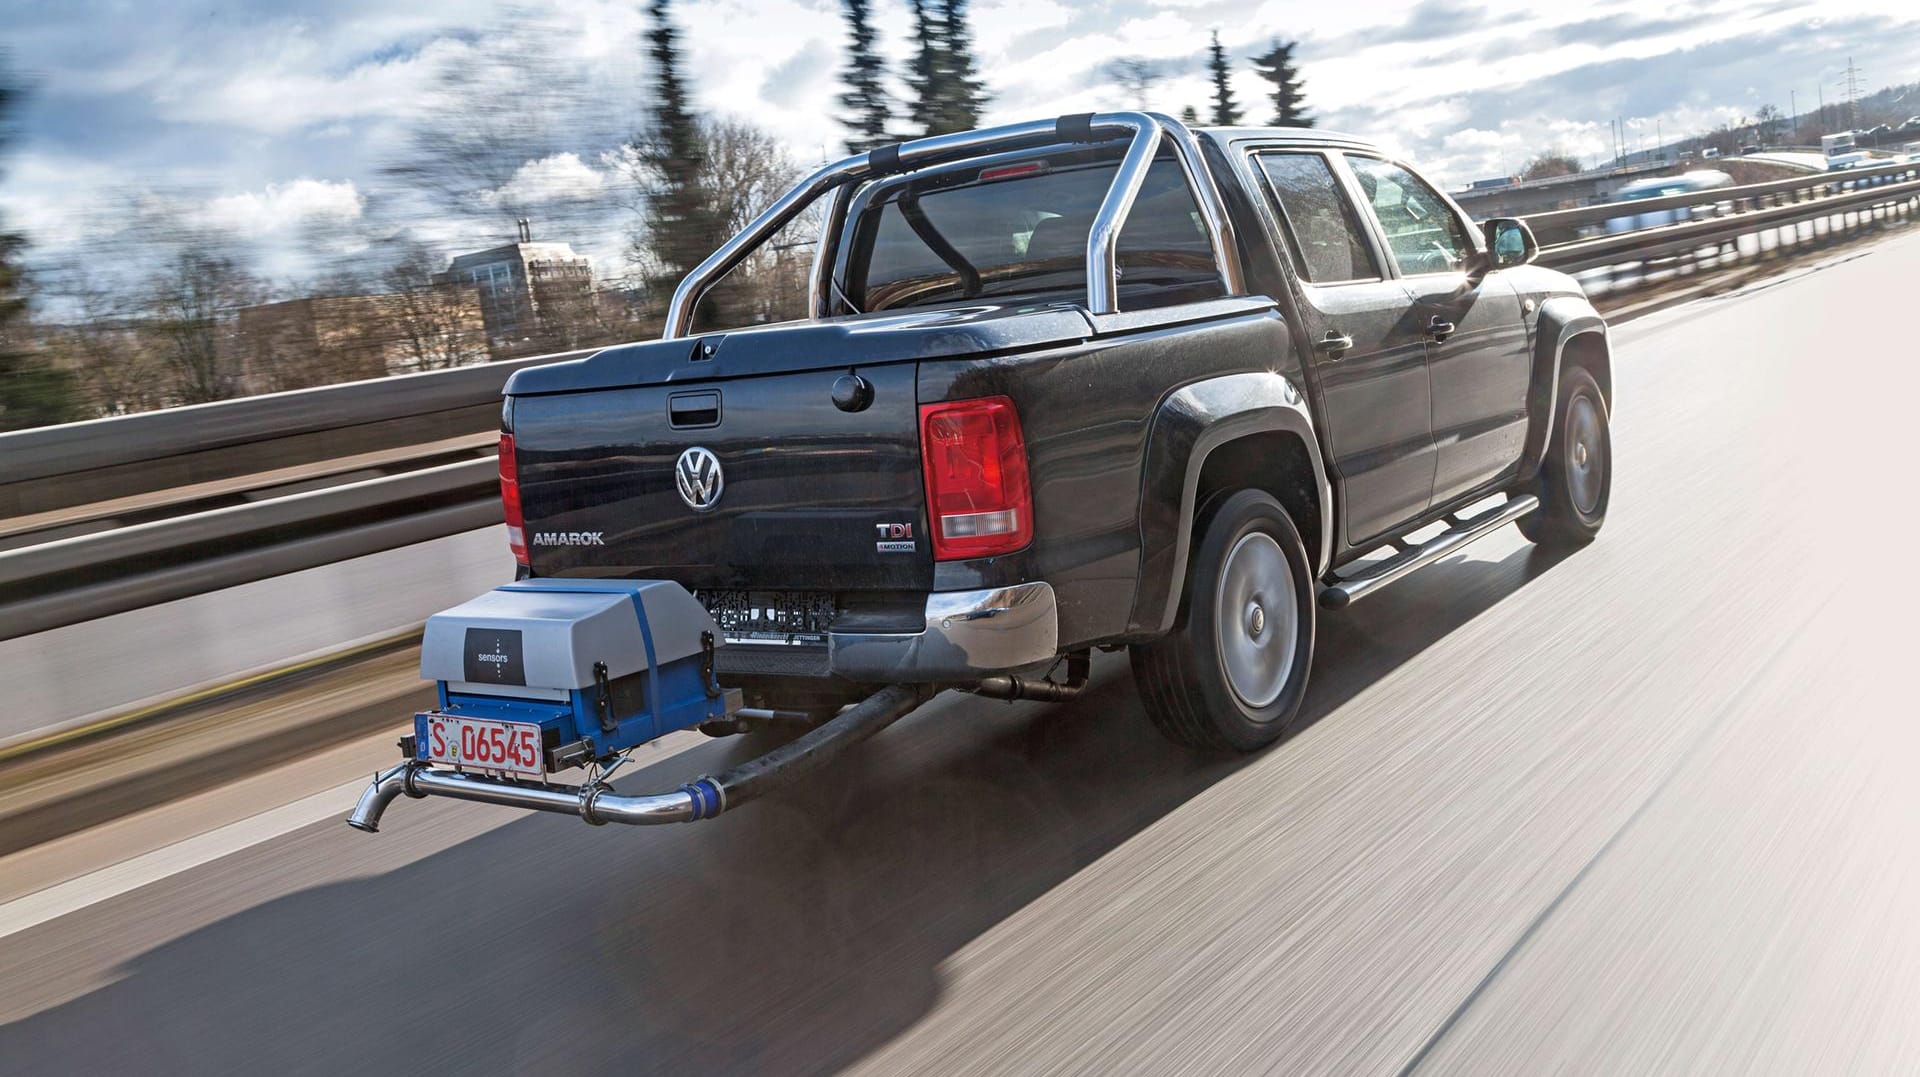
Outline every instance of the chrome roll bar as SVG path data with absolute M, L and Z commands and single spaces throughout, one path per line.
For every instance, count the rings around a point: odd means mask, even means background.
M 1201 156 L 1198 140 L 1184 124 L 1158 113 L 1120 112 L 1068 117 L 923 138 L 854 155 L 822 167 L 787 192 L 693 270 L 676 288 L 668 309 L 662 340 L 688 336 L 696 307 L 707 291 L 756 249 L 827 192 L 835 193 L 816 256 L 810 288 L 811 317 L 823 319 L 831 308 L 831 269 L 827 238 L 837 233 L 850 203 L 851 188 L 866 179 L 960 159 L 1066 141 L 1090 142 L 1125 137 L 1131 139 L 1091 228 L 1087 243 L 1087 308 L 1093 315 L 1118 313 L 1117 241 L 1146 175 L 1163 141 L 1171 144 L 1196 197 L 1213 250 L 1220 280 L 1228 295 L 1245 294 L 1245 284 L 1232 228 L 1218 189 Z

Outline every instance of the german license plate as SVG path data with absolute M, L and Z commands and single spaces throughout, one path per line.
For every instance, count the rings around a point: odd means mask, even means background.
M 541 730 L 538 725 L 492 720 L 462 718 L 438 713 L 428 713 L 424 760 L 463 768 L 537 777 L 544 776 Z

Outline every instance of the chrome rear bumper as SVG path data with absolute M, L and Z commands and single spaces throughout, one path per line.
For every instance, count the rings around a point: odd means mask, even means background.
M 1048 583 L 1036 581 L 1001 588 L 930 594 L 926 601 L 924 630 L 917 632 L 887 633 L 829 633 L 829 667 L 834 674 L 856 682 L 928 684 L 969 682 L 988 675 L 1015 670 L 1054 658 L 1058 653 L 1058 618 L 1054 592 Z

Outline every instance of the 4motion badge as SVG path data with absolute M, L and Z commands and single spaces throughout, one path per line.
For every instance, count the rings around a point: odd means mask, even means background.
M 917 542 L 913 539 L 912 523 L 881 523 L 875 525 L 877 532 L 876 551 L 882 553 L 914 553 L 917 549 Z

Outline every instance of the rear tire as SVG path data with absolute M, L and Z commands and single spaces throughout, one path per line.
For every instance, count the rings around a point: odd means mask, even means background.
M 1610 436 L 1606 403 L 1591 373 L 1578 366 L 1567 368 L 1562 377 L 1549 450 L 1543 462 L 1535 491 L 1541 502 L 1540 508 L 1516 522 L 1524 537 L 1546 548 L 1569 549 L 1589 544 L 1603 525 L 1610 495 L 1611 475 Z
M 1175 629 L 1162 639 L 1129 648 L 1132 668 L 1148 717 L 1165 736 L 1183 746 L 1202 750 L 1249 752 L 1269 745 L 1290 731 L 1304 698 L 1313 649 L 1317 606 L 1312 570 L 1299 532 L 1280 503 L 1261 490 L 1241 490 L 1208 505 Z

